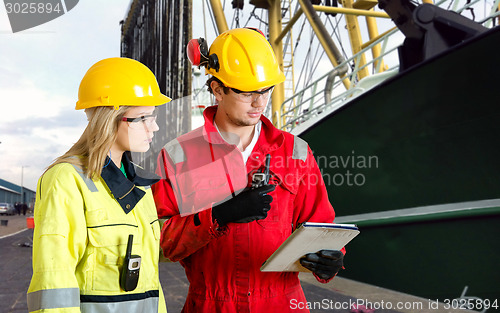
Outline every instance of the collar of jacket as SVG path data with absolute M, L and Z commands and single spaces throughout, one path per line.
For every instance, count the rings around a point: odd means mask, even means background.
M 124 152 L 122 159 L 122 162 L 128 177 L 125 177 L 119 168 L 111 161 L 108 165 L 109 157 L 106 157 L 105 166 L 102 171 L 101 176 L 110 190 L 113 196 L 127 215 L 142 198 L 145 194 L 145 192 L 135 186 L 149 186 L 159 181 L 159 178 L 155 175 L 133 165 L 128 156 L 128 152 Z
M 284 141 L 284 134 L 274 126 L 271 121 L 261 114 L 262 130 L 256 146 L 264 154 L 277 149 L 280 148 Z M 203 128 L 203 136 L 205 140 L 212 144 L 228 144 L 221 136 L 214 125 L 214 120 L 218 105 L 214 105 L 206 108 L 203 113 L 205 122 Z

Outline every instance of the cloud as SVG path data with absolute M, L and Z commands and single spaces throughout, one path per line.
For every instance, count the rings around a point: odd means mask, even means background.
M 22 135 L 35 136 L 46 133 L 54 133 L 55 137 L 59 138 L 58 141 L 68 135 L 68 130 L 75 129 L 79 130 L 85 127 L 86 123 L 86 119 L 83 112 L 65 110 L 60 112 L 56 116 L 42 117 L 27 117 L 22 119 L 4 122 L 0 124 L 0 133 L 3 135 L 24 136 Z M 62 142 L 67 142 L 67 140 L 63 140 Z M 63 128 L 66 132 L 62 132 Z
M 3 123 L 29 118 L 48 117 L 57 115 L 60 111 L 68 107 L 74 107 L 75 99 L 70 98 L 56 94 L 53 94 L 35 85 L 35 82 L 24 77 L 16 80 L 11 80 L 7 87 L 0 87 L 0 98 L 2 103 L 0 121 Z
M 80 81 L 89 67 L 99 60 L 120 55 L 120 20 L 124 19 L 130 0 L 116 0 L 114 1 L 80 1 L 76 7 L 59 18 L 31 29 L 13 34 L 10 27 L 4 6 L 0 4 L 0 83 L 0 177 L 17 184 L 21 184 L 21 168 L 24 167 L 24 186 L 35 190 L 37 179 L 54 159 L 68 150 L 71 145 L 78 140 L 86 125 L 86 118 L 83 112 L 74 110 Z
M 2 161 L 0 167 L 2 178 L 9 180 L 15 183 L 20 183 L 20 167 L 25 166 L 24 185 L 33 190 L 36 185 L 36 181 L 46 167 L 57 157 L 66 151 L 78 140 L 86 125 L 86 119 L 83 112 L 72 111 L 66 109 L 53 116 L 29 117 L 8 122 L 0 123 L 0 131 L 2 143 L 0 147 Z

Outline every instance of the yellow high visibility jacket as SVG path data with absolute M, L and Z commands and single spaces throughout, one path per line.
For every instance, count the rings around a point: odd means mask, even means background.
M 130 182 L 111 161 L 110 167 L 112 180 L 106 180 L 102 177 L 97 181 L 86 178 L 78 168 L 68 163 L 57 164 L 39 178 L 37 190 L 35 208 L 35 226 L 33 240 L 33 275 L 28 291 L 28 312 L 80 312 L 84 313 L 103 312 L 115 313 L 122 312 L 132 313 L 167 312 L 164 297 L 160 284 L 158 270 L 160 227 L 150 186 L 137 186 L 137 182 Z M 120 274 L 125 256 L 129 234 L 134 234 L 132 254 L 142 256 L 138 285 L 134 291 L 126 292 L 120 288 Z M 125 156 L 127 174 L 135 176 L 134 168 Z M 131 187 L 129 191 L 124 191 L 124 187 Z

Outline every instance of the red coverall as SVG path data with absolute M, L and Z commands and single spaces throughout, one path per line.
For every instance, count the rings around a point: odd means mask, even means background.
M 276 129 L 268 119 L 262 116 L 262 131 L 245 167 L 241 155 L 235 146 L 225 142 L 217 131 L 213 123 L 217 105 L 204 110 L 205 125 L 167 144 L 159 156 L 159 174 L 165 178 L 153 186 L 153 193 L 160 218 L 168 218 L 162 229 L 161 245 L 164 255 L 172 261 L 179 261 L 185 269 L 190 286 L 183 312 L 237 313 L 252 312 L 309 312 L 291 308 L 291 303 L 305 303 L 305 298 L 296 272 L 263 272 L 259 270 L 263 262 L 271 255 L 299 224 L 307 221 L 316 222 L 333 222 L 335 214 L 329 201 L 324 182 L 311 150 L 303 140 L 288 133 Z M 270 195 L 274 198 L 266 219 L 247 223 L 230 223 L 222 228 L 212 222 L 211 209 L 212 205 L 249 184 L 252 174 L 263 168 L 266 154 L 271 154 L 270 172 L 272 176 L 270 183 L 278 185 Z

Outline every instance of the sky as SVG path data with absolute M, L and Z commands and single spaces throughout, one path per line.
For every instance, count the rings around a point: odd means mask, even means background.
M 74 110 L 80 81 L 89 67 L 101 59 L 120 56 L 120 22 L 125 17 L 130 1 L 124 0 L 90 1 L 79 1 L 74 8 L 58 18 L 33 28 L 17 33 L 12 33 L 5 6 L 0 2 L 0 169 L 0 178 L 20 185 L 23 177 L 23 186 L 35 190 L 38 178 L 53 159 L 67 151 L 72 144 L 78 140 L 86 125 L 85 113 Z
M 30 189 L 35 190 L 38 179 L 48 165 L 57 157 L 63 154 L 78 140 L 86 125 L 86 118 L 84 112 L 75 110 L 79 84 L 88 68 L 101 59 L 120 56 L 120 21 L 124 19 L 130 4 L 130 0 L 87 1 L 79 1 L 74 8 L 63 15 L 49 22 L 21 32 L 12 33 L 5 6 L 0 2 L 0 173 L 0 178 Z M 216 36 L 209 14 L 203 15 L 201 1 L 193 1 L 193 20 L 196 25 L 193 29 L 193 38 L 205 37 L 210 44 Z M 226 16 L 230 28 L 233 15 L 230 2 L 226 1 Z M 242 22 L 248 20 L 250 7 L 247 3 L 241 16 Z M 206 21 L 206 28 L 202 26 L 204 17 Z M 204 83 L 204 75 L 198 79 Z
M 21 32 L 13 33 L 3 3 L 0 4 L 0 178 L 21 185 L 35 191 L 37 181 L 44 170 L 55 158 L 63 154 L 78 140 L 86 125 L 86 118 L 84 112 L 75 110 L 79 84 L 88 68 L 101 59 L 120 56 L 120 21 L 124 19 L 130 4 L 130 0 L 116 0 L 98 1 L 81 0 L 74 8 L 63 15 L 49 22 Z M 209 15 L 202 16 L 202 0 L 195 0 L 193 4 L 193 38 L 205 37 L 210 44 L 216 36 Z M 318 67 L 318 76 L 332 69 L 331 63 L 324 57 Z M 239 19 L 243 25 L 247 20 L 252 7 L 247 3 Z M 233 15 L 230 1 L 226 1 L 226 16 L 230 29 Z M 308 45 L 307 33 L 303 33 L 302 44 Z M 295 58 L 296 68 L 303 62 L 299 57 Z M 379 29 L 380 33 L 393 26 L 391 24 Z M 206 33 L 202 23 L 206 19 Z M 339 27 L 345 28 L 342 22 Z

